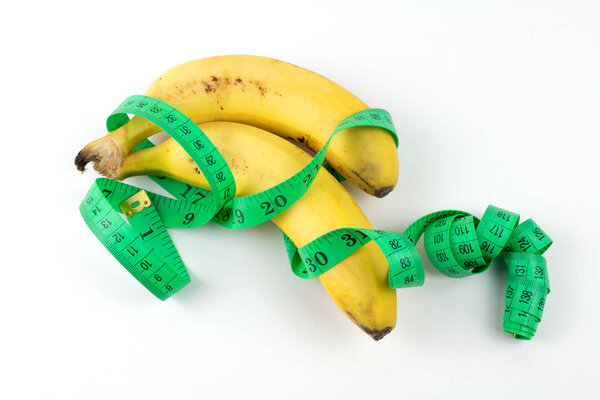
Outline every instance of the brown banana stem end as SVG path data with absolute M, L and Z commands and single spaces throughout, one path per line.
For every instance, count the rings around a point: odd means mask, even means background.
M 108 178 L 114 179 L 118 177 L 120 171 L 124 160 L 123 154 L 116 140 L 109 135 L 92 142 L 83 148 L 77 155 L 74 162 L 76 167 L 79 171 L 84 172 L 87 164 L 93 162 L 95 171 Z

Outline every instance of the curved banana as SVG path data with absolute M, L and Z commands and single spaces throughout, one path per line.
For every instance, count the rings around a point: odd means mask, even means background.
M 310 156 L 290 142 L 255 127 L 232 122 L 211 122 L 198 125 L 218 148 L 232 170 L 236 183 L 237 191 L 236 196 L 243 196 L 263 191 L 287 179 L 310 161 Z M 396 292 L 389 287 L 387 278 L 388 266 L 386 259 L 375 243 L 372 241 L 326 272 L 318 277 L 333 300 L 354 323 L 376 340 L 380 339 L 394 328 L 396 320 Z M 322 167 L 313 184 L 304 196 L 287 210 L 272 220 L 300 247 L 331 230 L 343 227 L 372 228 L 364 214 L 339 182 Z M 152 148 L 132 152 L 124 161 L 116 177 L 120 180 L 130 176 L 155 174 L 170 177 L 192 185 L 209 189 L 208 183 L 194 162 L 174 139 L 170 139 Z
M 180 110 L 195 122 L 218 121 L 233 121 L 260 127 L 316 151 L 320 149 L 337 125 L 345 118 L 354 113 L 368 108 L 366 104 L 345 89 L 324 77 L 310 71 L 285 62 L 259 56 L 219 56 L 189 62 L 178 66 L 166 72 L 151 85 L 146 95 L 162 100 Z M 367 193 L 382 198 L 392 190 L 398 180 L 398 165 L 397 152 L 393 138 L 384 129 L 375 127 L 355 127 L 336 135 L 330 145 L 326 159 L 337 171 Z M 136 115 L 131 122 L 110 133 L 103 139 L 83 149 L 78 158 L 78 167 L 82 170 L 89 161 L 105 165 L 105 171 L 116 171 L 125 156 L 144 139 L 161 130 L 154 125 Z

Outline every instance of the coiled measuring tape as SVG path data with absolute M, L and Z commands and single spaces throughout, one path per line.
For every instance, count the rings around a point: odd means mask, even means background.
M 173 107 L 153 97 L 135 95 L 126 99 L 107 119 L 108 131 L 114 130 L 129 122 L 128 114 L 138 115 L 159 126 L 182 146 L 207 178 L 211 190 L 202 189 L 166 177 L 150 176 L 153 180 L 175 198 L 169 198 L 120 182 L 103 178 L 97 179 L 80 205 L 81 215 L 96 237 L 132 275 L 159 299 L 165 300 L 190 282 L 190 277 L 165 227 L 182 228 L 198 227 L 210 221 L 230 229 L 240 229 L 258 225 L 284 212 L 307 192 L 323 164 L 328 145 L 335 134 L 350 127 L 375 126 L 387 129 L 398 146 L 398 139 L 389 113 L 381 109 L 368 109 L 351 115 L 339 124 L 321 149 L 304 168 L 285 181 L 263 192 L 243 197 L 235 197 L 236 188 L 232 173 L 220 153 L 195 123 Z M 353 252 L 372 240 L 380 247 L 389 264 L 388 280 L 391 288 L 422 286 L 425 280 L 423 265 L 415 244 L 423 234 L 426 254 L 437 270 L 450 277 L 463 277 L 484 272 L 501 252 L 508 272 L 503 329 L 519 338 L 529 339 L 534 335 L 541 318 L 549 286 L 545 260 L 541 255 L 553 241 L 530 219 L 519 225 L 517 214 L 490 205 L 481 220 L 463 211 L 449 210 L 432 213 L 414 222 L 402 233 L 370 229 L 344 228 L 333 230 L 298 249 L 284 233 L 284 240 L 293 272 L 296 276 L 306 279 L 313 278 L 330 269 Z M 135 150 L 154 146 L 149 140 L 144 140 Z

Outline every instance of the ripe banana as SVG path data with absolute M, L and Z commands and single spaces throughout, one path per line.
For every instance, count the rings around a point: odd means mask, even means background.
M 162 100 L 180 110 L 195 122 L 220 121 L 235 121 L 259 127 L 291 140 L 316 152 L 321 148 L 338 123 L 351 114 L 369 108 L 362 101 L 335 83 L 315 73 L 288 63 L 269 58 L 254 56 L 219 56 L 189 62 L 178 66 L 166 72 L 151 85 L 146 95 Z M 398 174 L 397 152 L 393 138 L 384 129 L 375 127 L 355 127 L 336 135 L 330 145 L 326 159 L 337 171 L 367 193 L 382 198 L 391 191 L 397 182 Z M 86 146 L 79 155 L 79 166 L 93 160 L 110 176 L 118 170 L 123 160 L 137 144 L 161 129 L 141 118 L 136 116 L 131 122 L 112 132 L 92 146 Z
M 293 144 L 256 127 L 230 122 L 210 122 L 198 125 L 220 151 L 233 172 L 237 189 L 236 196 L 244 196 L 265 190 L 287 179 L 310 161 L 310 156 Z M 379 340 L 394 328 L 396 320 L 396 292 L 389 287 L 387 278 L 388 266 L 386 259 L 375 243 L 370 242 L 331 269 L 319 276 L 320 281 L 336 304 L 350 319 L 375 340 Z M 304 196 L 287 210 L 272 220 L 300 247 L 331 230 L 343 227 L 372 228 L 364 214 L 339 182 L 322 167 L 313 184 Z M 170 139 L 150 149 L 135 151 L 125 158 L 120 168 L 114 171 L 116 179 L 121 180 L 134 175 L 160 175 L 170 177 L 192 185 L 209 189 L 208 183 L 194 162 L 174 139 Z

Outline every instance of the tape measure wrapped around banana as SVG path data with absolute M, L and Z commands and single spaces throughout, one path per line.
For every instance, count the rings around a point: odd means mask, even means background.
M 285 62 L 259 56 L 219 56 L 189 62 L 178 66 L 161 75 L 147 90 L 146 95 L 161 100 L 182 112 L 196 123 L 216 121 L 238 122 L 258 127 L 295 142 L 316 152 L 321 149 L 331 133 L 341 121 L 350 115 L 370 108 L 351 93 L 328 79 L 310 71 Z M 398 160 L 394 139 L 385 130 L 378 127 L 362 126 L 349 129 L 347 134 L 337 135 L 333 140 L 326 157 L 329 164 L 344 177 L 369 194 L 382 198 L 393 189 L 398 180 Z M 154 124 L 141 117 L 134 117 L 129 123 L 87 146 L 82 153 L 83 160 L 94 160 L 97 171 L 110 178 L 116 178 L 124 159 L 136 145 L 161 129 Z
M 413 245 L 424 232 L 428 256 L 442 273 L 456 277 L 481 273 L 504 248 L 514 232 L 531 237 L 540 229 L 534 223 L 518 231 L 518 216 L 500 209 L 488 209 L 481 222 L 463 211 L 435 212 L 415 222 L 403 234 L 374 230 L 363 213 L 336 178 L 322 166 L 325 159 L 339 174 L 368 193 L 382 198 L 394 188 L 398 177 L 397 138 L 389 113 L 380 109 L 371 109 L 347 91 L 322 76 L 281 61 L 256 56 L 223 56 L 193 61 L 174 68 L 155 80 L 145 96 L 131 96 L 109 116 L 106 136 L 87 145 L 76 157 L 75 164 L 82 172 L 90 161 L 98 172 L 112 180 L 98 179 L 79 208 L 88 226 L 116 258 L 155 295 L 164 300 L 189 282 L 189 277 L 164 227 L 195 227 L 211 221 L 231 229 L 240 229 L 271 220 L 283 230 L 293 272 L 301 278 L 317 277 L 339 308 L 359 327 L 377 341 L 391 331 L 396 323 L 396 288 L 423 285 L 424 279 L 422 262 Z M 542 312 L 507 305 L 505 329 L 519 337 L 532 338 Z M 177 199 L 171 199 L 116 182 L 135 175 L 148 175 Z M 545 267 L 533 257 L 529 269 L 543 269 L 544 284 L 522 284 L 532 301 L 543 302 L 549 289 Z M 172 137 L 156 146 L 146 138 L 163 130 Z M 543 233 L 543 245 L 534 246 L 536 258 L 552 243 Z M 313 158 L 286 138 L 317 152 Z M 126 215 L 129 223 L 125 223 L 119 213 Z M 450 230 L 460 227 L 453 237 Z

